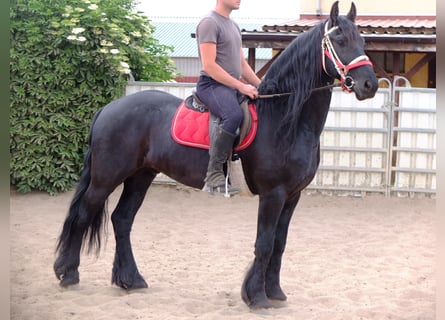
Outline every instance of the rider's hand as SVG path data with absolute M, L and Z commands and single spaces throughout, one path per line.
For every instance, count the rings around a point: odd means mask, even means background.
M 258 92 L 257 88 L 249 84 L 244 84 L 237 90 L 239 91 L 243 94 L 249 97 L 250 99 L 255 100 L 258 96 Z

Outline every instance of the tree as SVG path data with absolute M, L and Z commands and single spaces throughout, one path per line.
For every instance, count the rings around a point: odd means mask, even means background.
M 123 95 L 130 72 L 136 80 L 153 81 L 171 80 L 176 73 L 169 55 L 172 49 L 159 43 L 153 36 L 154 27 L 148 19 L 140 13 L 134 11 L 135 0 L 16 0 L 11 2 L 10 17 L 10 149 L 11 156 L 10 171 L 11 182 L 20 191 L 42 190 L 52 194 L 72 188 L 78 178 L 86 146 L 89 124 L 95 112 L 109 102 Z

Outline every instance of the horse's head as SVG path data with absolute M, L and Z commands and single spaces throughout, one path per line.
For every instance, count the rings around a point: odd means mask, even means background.
M 349 13 L 344 17 L 339 15 L 338 0 L 332 6 L 329 19 L 325 23 L 324 36 L 322 41 L 323 53 L 323 68 L 327 74 L 338 79 L 343 83 L 342 87 L 345 91 L 354 92 L 358 100 L 361 100 L 373 97 L 378 89 L 378 81 L 374 72 L 371 62 L 364 52 L 364 42 L 355 24 L 356 10 L 354 3 L 352 3 Z

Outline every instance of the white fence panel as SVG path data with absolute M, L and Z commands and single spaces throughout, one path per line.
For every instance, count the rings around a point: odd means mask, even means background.
M 167 92 L 184 99 L 191 94 L 194 87 L 195 89 L 195 84 L 191 83 L 177 83 L 167 82 L 163 83 L 157 82 L 142 82 L 136 81 L 138 82 L 132 82 L 127 85 L 125 93 L 127 95 L 138 92 L 144 90 L 158 90 Z
M 324 130 L 321 137 L 321 157 L 319 170 L 308 188 L 329 190 L 351 194 L 370 191 L 385 192 L 388 178 L 387 174 L 388 160 L 387 152 L 389 140 L 389 111 L 388 102 L 390 98 L 390 89 L 380 89 L 373 100 L 358 101 L 353 94 L 347 94 L 338 89 L 334 89 L 331 104 Z
M 436 185 L 436 91 L 432 89 L 409 88 L 395 87 L 395 91 L 399 98 L 398 106 L 393 108 L 394 128 L 393 126 L 394 136 L 393 156 L 395 160 L 391 169 L 394 174 L 394 184 L 391 190 L 399 194 L 403 194 L 416 192 L 429 193 L 435 193 Z

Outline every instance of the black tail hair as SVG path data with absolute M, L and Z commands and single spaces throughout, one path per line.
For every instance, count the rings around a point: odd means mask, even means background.
M 81 200 L 83 197 L 90 184 L 91 178 L 91 140 L 93 132 L 93 127 L 102 109 L 100 109 L 94 116 L 91 123 L 88 141 L 88 148 L 85 154 L 84 159 L 83 166 L 78 184 L 75 193 L 71 202 L 67 216 L 65 220 L 61 234 L 57 242 L 56 248 L 56 252 L 65 252 L 65 249 L 70 247 L 71 238 L 73 230 L 79 218 L 79 208 Z M 104 221 L 107 221 L 107 207 L 105 202 L 100 214 L 92 214 L 91 221 L 87 221 L 87 227 L 84 232 L 82 240 L 88 240 L 88 254 L 96 247 L 96 254 L 99 253 L 101 246 L 101 231 L 103 226 L 105 227 Z

